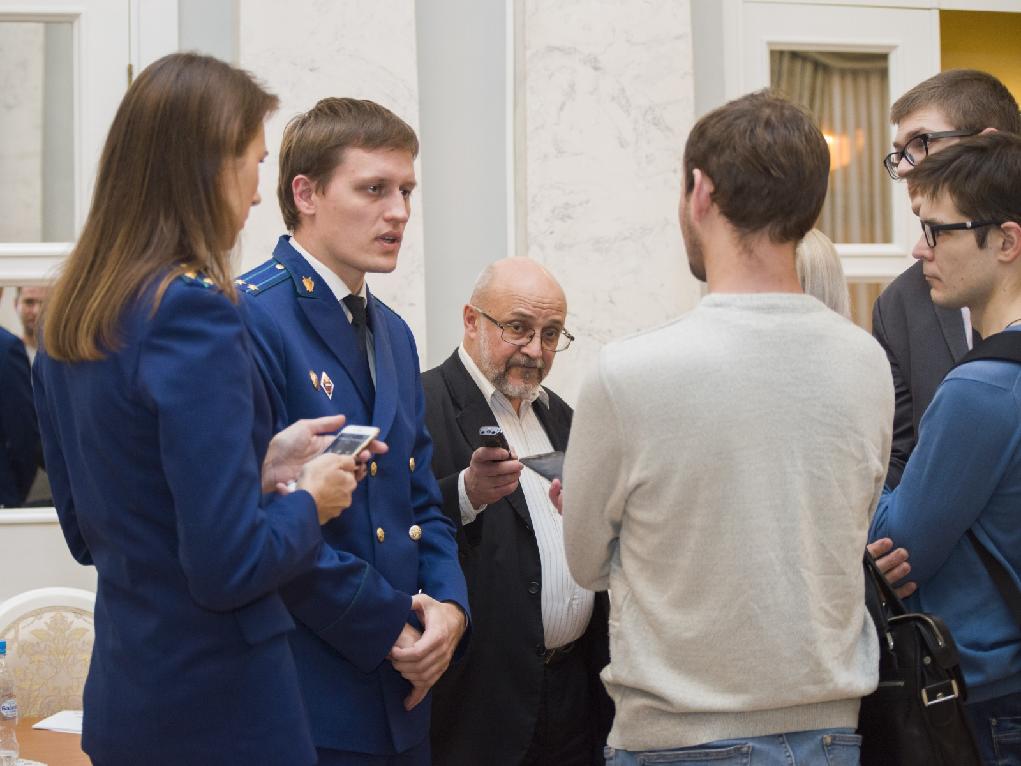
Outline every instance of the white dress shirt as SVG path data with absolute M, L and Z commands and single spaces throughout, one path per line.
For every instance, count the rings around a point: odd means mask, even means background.
M 340 277 L 333 271 L 303 248 L 293 236 L 289 238 L 291 246 L 301 255 L 326 283 L 335 298 L 339 303 L 349 323 L 353 322 L 351 312 L 343 302 L 343 298 L 353 294 L 362 298 L 366 303 L 367 311 L 367 287 L 364 279 L 358 293 L 352 293 Z M 366 326 L 366 338 L 368 361 L 372 383 L 376 384 L 376 373 L 374 353 L 374 337 L 371 329 Z
M 562 517 L 549 499 L 550 481 L 525 466 L 520 481 L 538 545 L 541 569 L 541 610 L 544 632 L 544 642 L 547 648 L 560 647 L 581 637 L 587 628 L 593 609 L 594 593 L 579 586 L 569 573 L 564 552 Z M 532 401 L 522 401 L 519 413 L 515 412 L 512 404 L 482 373 L 462 345 L 458 351 L 460 359 L 488 403 L 511 448 L 521 457 L 553 451 L 551 442 L 533 409 Z M 485 508 L 473 509 L 465 491 L 465 470 L 459 476 L 459 499 L 463 524 L 472 523 Z M 549 400 L 547 392 L 539 386 L 536 397 L 547 407 Z

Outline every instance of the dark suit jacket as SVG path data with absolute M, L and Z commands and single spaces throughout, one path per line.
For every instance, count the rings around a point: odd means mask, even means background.
M 403 752 L 425 741 L 429 732 L 430 697 L 408 712 L 402 702 L 412 688 L 386 658 L 405 623 L 416 620 L 410 611 L 412 595 L 422 591 L 440 601 L 453 601 L 468 611 L 467 589 L 458 561 L 454 530 L 440 508 L 440 494 L 431 470 L 432 444 L 424 424 L 424 405 L 417 352 L 411 330 L 398 315 L 369 293 L 366 309 L 373 335 L 377 383 L 373 386 L 356 334 L 330 288 L 284 236 L 280 238 L 272 259 L 240 278 L 247 318 L 256 346 L 258 360 L 281 428 L 296 420 L 343 413 L 349 424 L 377 426 L 390 451 L 373 459 L 369 476 L 359 484 L 350 507 L 322 528 L 326 544 L 315 569 L 290 583 L 280 591 L 299 624 L 291 642 L 315 743 L 319 748 L 385 755 Z
M 469 465 L 472 452 L 477 448 L 479 427 L 496 424 L 496 418 L 455 351 L 442 365 L 423 374 L 426 403 L 426 422 L 434 440 L 433 468 L 442 490 L 444 511 L 458 528 L 459 556 L 466 575 L 473 618 L 473 640 L 463 661 L 446 672 L 434 691 L 432 738 L 433 757 L 437 766 L 519 765 L 530 744 L 538 712 L 543 673 L 544 640 L 541 613 L 541 572 L 539 551 L 522 488 L 486 508 L 469 526 L 461 525 L 458 493 L 458 473 Z M 612 716 L 612 705 L 597 675 L 608 662 L 607 607 L 606 593 L 598 593 L 590 625 L 575 651 L 583 651 L 590 670 L 590 697 L 577 703 L 588 706 L 593 720 L 598 719 L 597 735 L 592 743 L 592 764 L 604 764 L 602 753 Z M 573 411 L 554 393 L 549 392 L 549 410 L 537 401 L 534 409 L 555 450 L 565 450 Z
M 898 485 L 904 468 L 917 441 L 919 423 L 937 388 L 949 370 L 968 350 L 961 310 L 941 308 L 932 303 L 929 287 L 922 274 L 922 262 L 918 261 L 899 276 L 881 293 L 873 308 L 873 334 L 887 352 L 895 387 L 895 409 L 891 457 L 886 483 L 892 488 Z
M 295 625 L 276 588 L 314 565 L 322 540 L 313 499 L 307 492 L 263 497 L 260 470 L 272 433 L 270 408 L 236 304 L 199 278 L 180 277 L 168 286 L 157 311 L 152 313 L 152 293 L 125 312 L 118 333 L 122 346 L 98 362 L 58 363 L 41 350 L 34 366 L 34 394 L 56 509 L 68 547 L 81 565 L 95 564 L 98 576 L 94 647 L 84 694 L 83 748 L 97 763 L 157 766 L 216 762 L 236 764 L 313 764 L 316 760 L 287 636 Z
M 37 466 L 41 464 L 41 446 L 32 399 L 29 363 L 22 340 L 0 327 L 0 507 L 19 507 L 23 505 L 36 473 Z

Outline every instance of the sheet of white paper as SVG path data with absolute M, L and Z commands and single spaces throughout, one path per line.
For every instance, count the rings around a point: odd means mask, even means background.
M 42 729 L 60 732 L 82 734 L 82 724 L 83 712 L 79 710 L 62 710 L 42 720 L 33 725 L 33 729 Z

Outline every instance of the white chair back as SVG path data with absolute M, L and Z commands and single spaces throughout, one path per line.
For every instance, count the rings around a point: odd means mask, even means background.
M 8 664 L 13 670 L 21 717 L 47 716 L 62 709 L 81 709 L 84 684 L 90 661 L 94 636 L 93 619 L 95 594 L 85 590 L 63 587 L 47 587 L 21 593 L 0 603 L 0 640 L 7 640 Z

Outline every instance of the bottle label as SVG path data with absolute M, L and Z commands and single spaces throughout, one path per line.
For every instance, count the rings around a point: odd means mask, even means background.
M 0 703 L 0 717 L 7 719 L 13 719 L 18 717 L 18 708 L 17 701 L 13 699 L 10 699 Z

